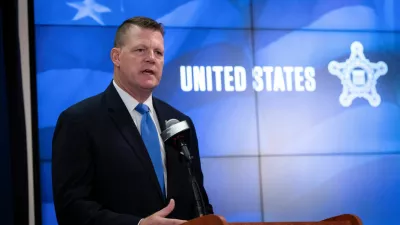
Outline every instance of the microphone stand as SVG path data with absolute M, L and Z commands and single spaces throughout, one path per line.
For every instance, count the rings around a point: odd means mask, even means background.
M 186 144 L 178 138 L 177 143 L 182 150 L 181 153 L 184 157 L 186 161 L 187 167 L 189 174 L 189 180 L 192 186 L 193 191 L 196 203 L 196 207 L 197 211 L 199 217 L 202 216 L 206 215 L 205 206 L 202 194 L 201 193 L 199 186 L 195 177 L 193 174 L 192 163 L 193 156 L 191 156 L 188 148 Z

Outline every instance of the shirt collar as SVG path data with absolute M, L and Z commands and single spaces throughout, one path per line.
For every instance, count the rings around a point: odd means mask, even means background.
M 137 100 L 121 88 L 119 87 L 117 83 L 113 80 L 113 84 L 121 98 L 129 112 L 132 112 L 139 103 Z M 147 100 L 142 104 L 144 104 L 148 106 L 151 113 L 155 112 L 154 111 L 152 97 L 152 95 L 151 94 Z

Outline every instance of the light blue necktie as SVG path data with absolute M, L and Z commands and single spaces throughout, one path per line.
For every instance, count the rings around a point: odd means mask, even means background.
M 140 103 L 136 106 L 135 110 L 142 114 L 141 127 L 141 135 L 153 164 L 156 173 L 163 195 L 165 196 L 164 180 L 164 176 L 162 158 L 161 151 L 158 134 L 156 127 L 150 115 L 149 108 L 147 105 Z

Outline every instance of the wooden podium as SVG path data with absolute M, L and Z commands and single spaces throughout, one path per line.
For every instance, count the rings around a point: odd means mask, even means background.
M 357 216 L 349 214 L 340 215 L 320 221 L 316 222 L 258 222 L 228 223 L 222 218 L 218 216 L 214 215 L 208 215 L 197 218 L 184 223 L 184 225 L 362 225 L 361 220 Z

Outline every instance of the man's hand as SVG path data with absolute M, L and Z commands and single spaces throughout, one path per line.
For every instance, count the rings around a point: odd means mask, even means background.
M 140 225 L 176 225 L 181 224 L 186 222 L 188 222 L 184 220 L 172 219 L 164 218 L 172 212 L 175 206 L 175 203 L 173 199 L 171 199 L 168 205 L 164 208 L 148 217 L 147 217 L 140 221 Z

